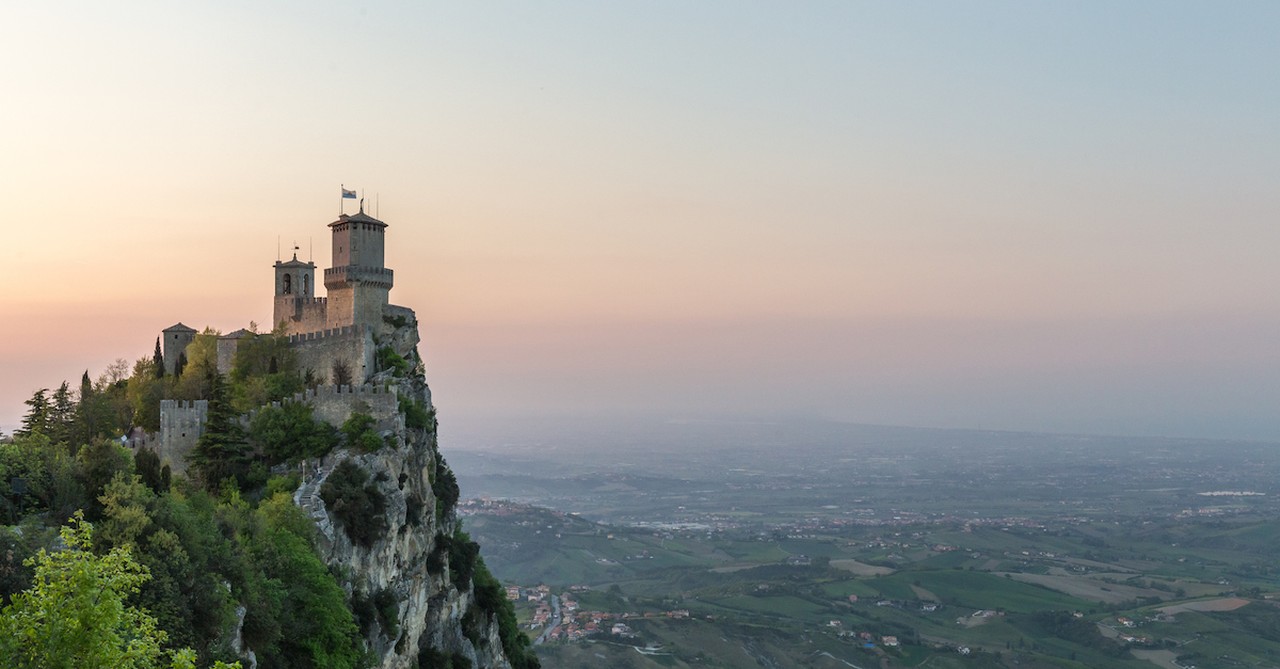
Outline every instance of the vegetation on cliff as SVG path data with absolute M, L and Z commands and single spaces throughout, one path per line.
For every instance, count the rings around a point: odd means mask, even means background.
M 356 668 L 377 662 L 366 639 L 380 633 L 393 641 L 400 635 L 401 607 L 393 590 L 351 588 L 351 575 L 334 571 L 321 559 L 315 522 L 291 500 L 300 480 L 296 472 L 272 477 L 270 468 L 324 455 L 343 445 L 352 453 L 371 453 L 401 443 L 378 432 L 373 418 L 357 411 L 338 429 L 320 420 L 306 403 L 270 404 L 308 385 L 280 335 L 245 335 L 227 376 L 218 373 L 215 334 L 207 331 L 189 346 L 181 373 L 165 376 L 161 357 L 154 354 L 129 365 L 120 360 L 94 382 L 85 373 L 77 396 L 67 384 L 33 393 L 21 430 L 0 442 L 0 598 L 0 656 L 28 658 L 15 666 L 219 667 L 252 649 L 260 666 Z M 477 546 L 463 535 L 455 541 L 457 480 L 436 452 L 434 412 L 427 403 L 421 367 L 392 352 L 380 354 L 386 370 L 418 390 L 399 396 L 399 408 L 416 444 L 429 449 L 429 494 L 405 495 L 406 526 L 450 527 L 432 573 L 449 575 L 444 588 L 476 595 L 466 634 L 483 651 L 492 621 L 515 668 L 537 667 L 526 637 L 519 633 L 502 590 L 480 561 Z M 381 486 L 396 485 L 345 459 L 332 470 L 318 492 L 326 508 L 354 544 L 368 548 L 387 536 L 388 505 Z M 207 399 L 207 421 L 189 460 L 188 477 L 176 476 L 146 446 L 132 452 L 119 438 L 134 428 L 154 432 L 159 424 L 159 398 Z M 75 645 L 59 641 L 82 614 L 99 622 L 101 660 L 88 661 Z M 73 600 L 90 607 L 46 606 L 54 586 L 72 592 L 99 590 L 103 597 Z M 425 666 L 465 666 L 467 654 L 424 649 Z M 51 564 L 73 565 L 61 573 L 80 580 L 59 585 Z M 247 423 L 240 417 L 248 408 L 257 410 Z
M 125 598 L 151 579 L 148 569 L 133 559 L 127 546 L 114 548 L 99 556 L 92 552 L 93 528 L 79 512 L 60 533 L 64 549 L 52 552 L 41 549 L 35 556 L 24 561 L 24 565 L 34 568 L 31 588 L 14 595 L 10 604 L 0 610 L 0 656 L 11 669 L 49 669 L 89 667 L 118 667 L 128 669 L 152 669 L 167 664 L 175 669 L 194 667 L 194 655 L 190 649 L 164 650 L 168 635 L 146 611 L 126 603 Z M 240 666 L 215 662 L 215 669 L 229 669 Z

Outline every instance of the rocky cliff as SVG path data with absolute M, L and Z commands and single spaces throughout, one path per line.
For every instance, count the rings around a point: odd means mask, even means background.
M 480 597 L 475 544 L 468 544 L 454 512 L 458 494 L 456 480 L 439 454 L 435 416 L 421 358 L 417 352 L 418 336 L 416 322 L 388 321 L 377 337 L 379 370 L 368 381 L 397 391 L 401 410 L 398 421 L 380 421 L 375 428 L 385 444 L 375 450 L 341 448 L 304 465 L 303 478 L 293 500 L 315 520 L 320 533 L 318 551 L 350 595 L 353 608 L 379 668 L 396 669 L 424 666 L 463 666 L 462 657 L 478 668 L 511 668 L 513 663 L 504 652 L 502 618 L 489 592 Z M 537 666 L 531 652 L 517 653 L 516 667 Z M 505 631 L 508 647 L 518 636 L 514 629 Z

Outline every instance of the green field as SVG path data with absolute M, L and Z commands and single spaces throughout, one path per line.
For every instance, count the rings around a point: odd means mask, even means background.
M 582 609 L 650 617 L 676 608 L 690 611 L 692 619 L 631 618 L 636 639 L 598 635 L 582 642 L 540 646 L 546 666 L 691 667 L 696 666 L 849 667 L 1059 667 L 1068 669 L 1157 667 L 1129 652 L 1147 647 L 1155 657 L 1184 656 L 1199 667 L 1280 666 L 1280 609 L 1260 596 L 1277 588 L 1273 575 L 1262 563 L 1262 554 L 1273 549 L 1272 522 L 1203 528 L 1203 535 L 1186 526 L 1123 532 L 1110 527 L 1021 528 L 957 530 L 954 525 L 918 526 L 909 537 L 886 538 L 875 529 L 859 527 L 799 538 L 617 528 L 527 506 L 517 515 L 467 517 L 467 529 L 483 544 L 487 561 L 503 581 L 529 586 L 544 582 L 557 590 L 580 584 L 591 589 L 575 594 Z M 1254 596 L 1257 602 L 1235 611 L 1186 611 L 1171 617 L 1160 615 L 1159 608 L 1226 593 Z M 1039 616 L 1080 614 L 1070 634 L 1045 626 Z M 1257 552 L 1231 552 L 1187 540 L 1200 535 Z M 1040 575 L 1052 588 L 1013 579 L 1018 574 Z M 879 642 L 886 635 L 898 636 L 902 646 L 887 649 Z M 1146 638 L 1143 644 L 1114 640 L 1122 632 Z M 1140 621 L 1132 630 L 1120 628 L 1117 616 Z M 865 632 L 877 648 L 863 648 Z M 647 644 L 662 650 L 641 652 Z

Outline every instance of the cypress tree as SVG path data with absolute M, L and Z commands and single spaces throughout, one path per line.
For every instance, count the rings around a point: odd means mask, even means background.
M 87 370 L 86 369 L 82 376 L 79 394 L 79 402 L 82 404 L 93 394 L 93 387 Z
M 153 361 L 155 368 L 155 372 L 156 378 L 163 378 L 165 375 L 164 360 L 159 337 L 157 337 L 153 355 Z

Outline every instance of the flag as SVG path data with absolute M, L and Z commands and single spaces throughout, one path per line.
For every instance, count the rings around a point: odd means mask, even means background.
M 357 194 L 355 190 L 348 190 L 342 187 L 342 199 L 357 199 Z

